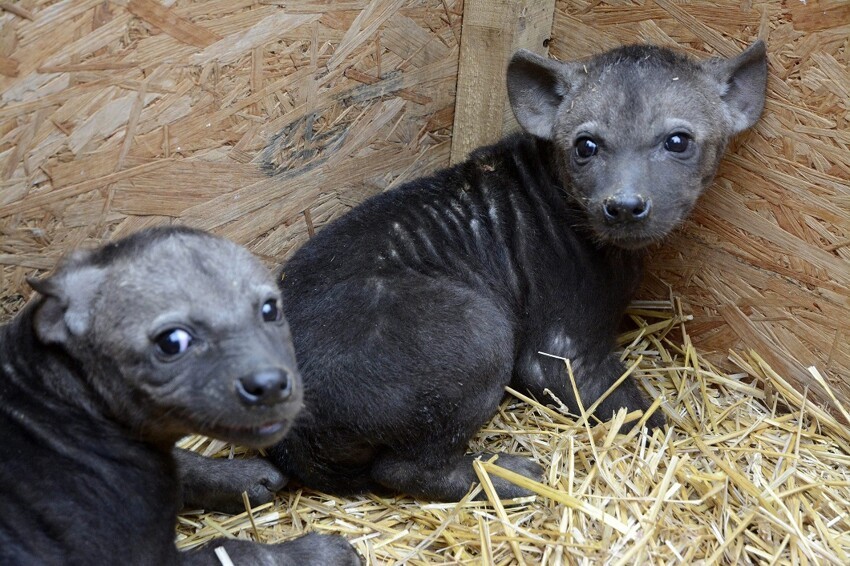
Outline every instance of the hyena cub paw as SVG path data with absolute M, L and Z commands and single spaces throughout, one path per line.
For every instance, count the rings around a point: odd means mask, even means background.
M 245 508 L 242 493 L 246 493 L 251 506 L 255 507 L 273 501 L 276 493 L 285 486 L 288 480 L 275 465 L 263 458 L 245 459 L 206 458 L 186 451 L 179 450 L 175 452 L 179 466 L 185 507 L 200 508 L 233 514 L 244 512 Z
M 261 458 L 244 460 L 243 476 L 236 488 L 242 488 L 239 492 L 246 492 L 251 506 L 258 506 L 273 501 L 277 492 L 281 490 L 288 482 L 288 478 L 282 474 L 280 470 L 270 462 Z
M 651 416 L 647 419 L 646 423 L 646 427 L 651 431 L 658 429 L 664 428 L 667 424 L 667 420 L 662 410 L 660 409 L 656 409 Z
M 514 472 L 535 481 L 540 481 L 543 477 L 544 469 L 538 464 L 527 457 L 508 454 L 500 453 L 494 463 L 498 466 Z M 500 499 L 511 499 L 532 496 L 532 492 L 509 481 L 498 477 L 494 475 L 489 476 Z M 479 459 L 486 460 L 491 460 L 492 454 L 483 454 Z M 487 498 L 483 491 L 476 499 L 482 499 Z
M 346 539 L 340 536 L 312 533 L 278 545 L 271 545 L 271 549 L 278 550 L 284 564 L 296 564 L 300 566 L 359 566 L 363 564 L 362 558 Z

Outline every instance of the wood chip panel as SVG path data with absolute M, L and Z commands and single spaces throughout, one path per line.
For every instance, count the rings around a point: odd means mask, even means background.
M 0 316 L 9 317 L 30 293 L 23 277 L 53 266 L 62 253 L 77 245 L 94 245 L 151 224 L 182 221 L 235 239 L 276 264 L 322 225 L 372 194 L 448 163 L 463 6 L 462 0 L 351 0 L 340 2 L 317 0 L 115 0 L 24 0 L 0 5 L 0 301 Z

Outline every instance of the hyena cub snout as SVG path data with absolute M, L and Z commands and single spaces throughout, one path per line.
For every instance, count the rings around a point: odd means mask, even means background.
M 716 163 L 713 156 L 721 154 L 723 142 L 702 133 L 685 133 L 696 131 L 697 127 L 670 126 L 657 118 L 656 107 L 643 112 L 628 111 L 632 107 L 655 106 L 653 101 L 643 100 L 638 104 L 634 100 L 617 108 L 631 127 L 606 127 L 607 121 L 598 123 L 593 131 L 600 148 L 582 159 L 571 157 L 566 163 L 574 197 L 584 202 L 590 225 L 601 239 L 628 248 L 641 247 L 663 237 L 684 220 L 706 185 L 703 181 L 708 171 L 713 173 Z M 586 153 L 583 140 L 565 151 L 574 155 Z M 701 109 L 696 105 L 687 112 L 691 122 L 699 122 Z M 609 108 L 591 106 L 586 111 L 604 115 Z
M 291 338 L 287 324 L 280 309 L 280 296 L 276 291 L 274 296 L 265 300 L 259 310 L 262 322 L 259 329 L 260 335 L 244 339 L 254 351 L 240 357 L 254 361 L 246 369 L 233 379 L 232 390 L 243 407 L 248 409 L 279 408 L 291 405 L 295 409 L 299 408 L 301 390 L 300 385 L 300 378 L 290 346 Z M 238 334 L 240 329 L 238 324 L 234 332 Z M 253 318 L 249 311 L 247 319 Z M 244 350 L 245 346 L 239 349 Z
M 628 248 L 641 247 L 665 236 L 686 217 L 704 187 L 703 178 L 716 167 L 715 156 L 721 153 L 723 142 L 691 124 L 710 121 L 711 109 L 694 104 L 689 108 L 682 108 L 676 116 L 677 125 L 671 126 L 659 117 L 663 105 L 645 92 L 609 101 L 579 101 L 578 106 L 586 114 L 606 117 L 579 128 L 588 132 L 564 149 L 565 170 L 570 180 L 569 186 L 575 198 L 584 203 L 589 223 L 600 239 Z M 609 90 L 617 88 L 610 79 L 603 81 Z M 614 109 L 621 120 L 607 116 Z
M 626 224 L 643 222 L 649 218 L 651 210 L 652 202 L 652 198 L 645 198 L 643 195 L 631 192 L 619 193 L 605 198 L 602 203 L 602 210 L 605 221 L 609 224 Z
M 291 374 L 287 370 L 279 368 L 267 368 L 238 378 L 235 383 L 235 389 L 240 400 L 243 404 L 250 407 L 259 405 L 272 406 L 285 401 L 289 399 L 293 391 Z
M 208 434 L 251 446 L 260 447 L 273 443 L 285 434 L 302 408 L 303 388 L 294 353 L 288 324 L 280 312 L 280 298 L 277 292 L 258 307 L 259 301 L 251 300 L 251 294 L 258 294 L 257 288 L 233 289 L 212 281 L 209 293 L 219 296 L 209 298 L 209 304 L 234 306 L 225 314 L 217 312 L 201 314 L 196 310 L 194 319 L 206 317 L 196 328 L 197 340 L 202 343 L 189 371 L 182 376 L 186 392 L 193 391 L 191 400 L 185 393 L 179 396 L 176 402 L 191 405 L 194 419 Z M 264 296 L 268 288 L 262 284 L 258 293 Z M 221 296 L 231 292 L 232 296 Z

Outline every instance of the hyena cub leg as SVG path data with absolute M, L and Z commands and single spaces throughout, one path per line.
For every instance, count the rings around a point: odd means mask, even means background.
M 468 492 L 473 483 L 478 482 L 473 466 L 474 459 L 490 460 L 495 454 L 467 455 L 460 453 L 445 454 L 445 447 L 438 447 L 433 450 L 423 451 L 416 455 L 403 455 L 395 453 L 386 453 L 379 458 L 373 466 L 371 475 L 374 481 L 394 491 L 406 493 L 424 499 L 442 501 L 458 501 Z M 539 480 L 544 472 L 540 466 L 528 458 L 509 454 L 499 454 L 496 464 L 529 478 Z M 491 477 L 499 499 L 509 499 L 532 495 L 529 491 L 500 478 Z M 478 499 L 484 497 L 483 492 Z
M 175 448 L 172 452 L 178 467 L 184 508 L 200 508 L 233 514 L 245 511 L 242 493 L 246 493 L 251 506 L 258 506 L 272 501 L 276 493 L 286 485 L 287 479 L 276 466 L 263 458 L 243 459 L 208 458 L 187 450 Z
M 543 403 L 554 403 L 553 395 L 566 406 L 569 411 L 577 415 L 580 411 L 568 370 L 564 359 L 549 357 L 530 349 L 520 356 L 516 365 L 512 385 L 519 390 L 530 395 Z M 626 371 L 625 367 L 614 354 L 606 354 L 601 361 L 594 363 L 582 358 L 570 361 L 582 408 L 586 411 L 604 394 L 613 386 Z M 592 414 L 601 421 L 608 421 L 620 408 L 626 408 L 628 412 L 640 410 L 645 412 L 651 404 L 644 394 L 639 390 L 633 378 L 629 376 L 604 398 Z M 656 411 L 649 418 L 646 424 L 651 429 L 662 427 L 666 420 L 660 411 Z
M 652 404 L 645 394 L 641 392 L 632 376 L 628 376 L 617 388 L 610 392 L 594 411 L 594 415 L 603 421 L 609 420 L 613 414 L 624 407 L 630 412 L 640 410 L 645 413 Z M 611 354 L 601 363 L 593 374 L 588 376 L 585 387 L 579 389 L 582 396 L 584 406 L 587 408 L 604 394 L 626 371 L 626 367 L 621 363 L 616 355 Z M 651 430 L 663 427 L 666 423 L 666 419 L 660 409 L 653 412 L 646 421 L 646 426 Z M 625 433 L 632 428 L 633 424 L 628 424 L 620 430 Z

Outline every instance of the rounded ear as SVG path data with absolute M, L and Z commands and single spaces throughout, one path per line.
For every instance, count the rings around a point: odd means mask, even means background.
M 27 278 L 29 285 L 44 297 L 34 315 L 34 327 L 37 335 L 44 343 L 65 343 L 71 336 L 81 336 L 89 330 L 91 323 L 91 311 L 94 300 L 106 276 L 106 269 L 86 263 L 90 253 L 84 252 L 75 252 L 62 261 L 53 274 L 47 278 L 39 280 Z
M 544 139 L 551 139 L 557 110 L 570 92 L 577 78 L 572 65 L 556 61 L 521 48 L 513 55 L 507 69 L 507 88 L 511 107 L 518 122 L 527 132 Z
M 717 81 L 726 110 L 731 119 L 732 134 L 737 134 L 753 126 L 758 120 L 764 108 L 767 77 L 767 63 L 766 46 L 763 40 L 759 40 L 741 54 L 731 59 L 710 59 L 703 63 L 704 68 Z

